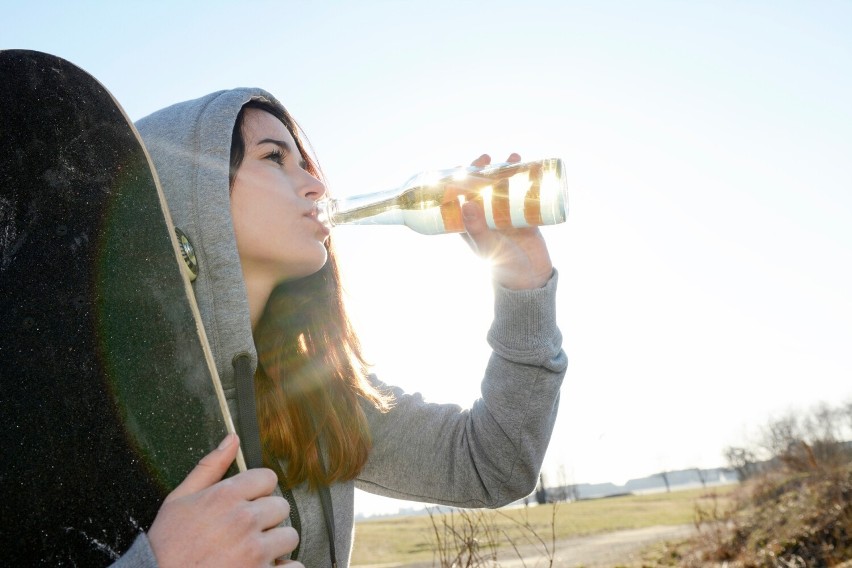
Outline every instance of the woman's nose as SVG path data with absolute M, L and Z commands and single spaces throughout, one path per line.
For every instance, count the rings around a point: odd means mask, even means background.
M 321 181 L 306 171 L 304 172 L 305 178 L 301 190 L 302 197 L 316 201 L 320 199 L 326 194 L 326 187 Z

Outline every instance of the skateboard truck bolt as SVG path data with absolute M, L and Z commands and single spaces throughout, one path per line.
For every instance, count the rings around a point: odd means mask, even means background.
M 179 228 L 175 227 L 175 231 L 177 238 L 181 254 L 183 258 L 184 262 L 190 282 L 194 282 L 198 275 L 198 265 L 193 246 L 186 235 Z

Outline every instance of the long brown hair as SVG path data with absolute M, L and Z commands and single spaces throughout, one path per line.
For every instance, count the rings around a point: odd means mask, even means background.
M 292 487 L 307 481 L 310 488 L 355 478 L 366 462 L 371 446 L 371 438 L 362 403 L 386 412 L 392 403 L 391 395 L 379 391 L 366 379 L 367 367 L 360 344 L 345 309 L 339 273 L 331 240 L 327 239 L 328 260 L 322 269 L 308 277 L 279 284 L 272 292 L 254 332 L 259 364 L 255 377 L 255 397 L 265 461 L 275 463 L 281 457 L 287 464 L 282 485 Z M 242 126 L 245 108 L 255 108 L 268 112 L 280 120 L 291 133 L 310 173 L 322 180 L 321 172 L 312 156 L 306 150 L 301 130 L 286 110 L 265 101 L 254 100 L 244 105 L 236 120 L 232 136 L 230 172 L 231 185 L 245 154 Z

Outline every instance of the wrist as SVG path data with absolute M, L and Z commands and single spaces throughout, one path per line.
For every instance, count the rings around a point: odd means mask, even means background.
M 553 266 L 551 265 L 537 272 L 528 271 L 508 273 L 495 273 L 493 276 L 494 283 L 503 288 L 516 291 L 525 290 L 532 290 L 545 287 L 553 276 L 554 272 Z
M 513 290 L 497 287 L 495 289 L 494 319 L 489 332 L 489 341 L 493 347 L 498 346 L 513 352 L 537 351 L 542 348 L 549 349 L 555 338 L 559 336 L 556 320 L 556 292 L 558 281 L 558 272 L 553 270 L 551 277 L 543 287 L 535 289 Z

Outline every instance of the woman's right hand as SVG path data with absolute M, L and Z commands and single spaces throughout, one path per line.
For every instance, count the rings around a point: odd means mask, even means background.
M 461 235 L 479 256 L 489 261 L 494 281 L 503 287 L 514 290 L 532 289 L 544 286 L 552 277 L 553 267 L 545 241 L 537 227 L 530 227 L 503 229 L 491 229 L 487 226 L 483 204 L 480 200 L 473 199 L 466 202 L 462 207 L 464 224 L 466 232 Z M 491 163 L 490 155 L 484 154 L 471 163 L 477 167 L 483 167 Z M 516 163 L 522 160 L 518 154 L 514 153 L 508 157 L 507 162 Z
M 285 499 L 272 494 L 277 484 L 276 474 L 269 469 L 253 469 L 222 480 L 237 453 L 239 441 L 235 434 L 229 434 L 217 449 L 206 455 L 180 485 L 167 496 L 147 534 L 152 549 L 160 568 L 192 566 L 250 567 L 274 565 L 276 559 L 293 551 L 298 544 L 299 538 L 294 528 L 278 526 L 289 516 L 289 505 Z M 305 568 L 298 562 L 286 561 L 282 565 Z

